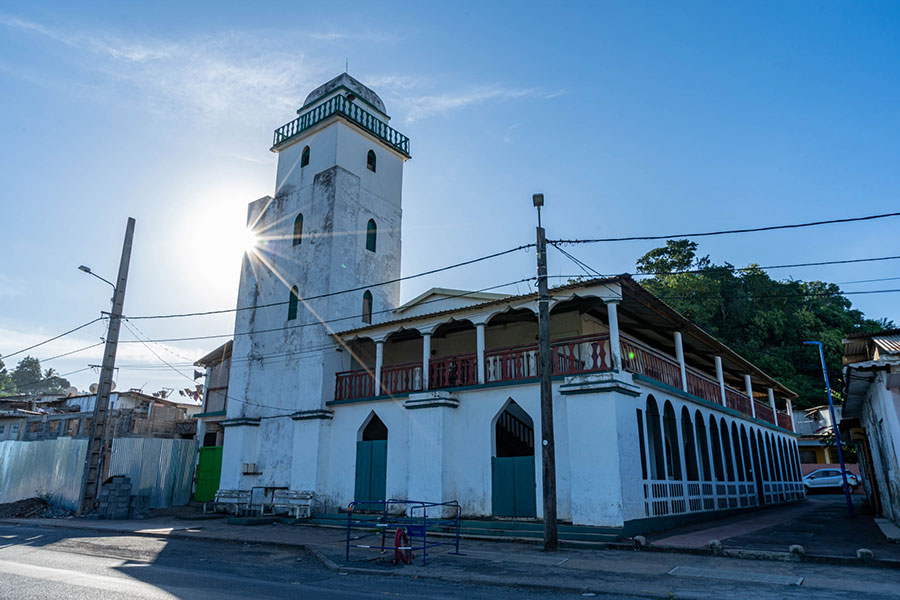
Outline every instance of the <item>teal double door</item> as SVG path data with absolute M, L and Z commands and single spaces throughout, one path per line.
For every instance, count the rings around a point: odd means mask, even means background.
M 533 456 L 499 457 L 492 457 L 492 512 L 494 516 L 517 517 L 536 517 L 535 460 Z
M 356 451 L 356 467 L 354 500 L 361 502 L 380 502 L 386 500 L 386 484 L 387 440 L 374 440 L 370 441 L 358 441 Z M 374 505 L 360 506 L 360 510 L 383 510 L 380 506 Z

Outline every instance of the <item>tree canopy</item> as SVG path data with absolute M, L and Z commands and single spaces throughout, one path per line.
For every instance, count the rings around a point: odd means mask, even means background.
M 42 371 L 39 360 L 35 357 L 27 356 L 20 361 L 12 372 L 7 372 L 4 363 L 0 359 L 0 395 L 7 395 L 21 393 L 33 393 L 56 392 L 61 391 L 70 386 L 70 382 L 66 379 L 59 376 L 57 372 L 51 368 Z
M 841 292 L 836 284 L 819 281 L 774 280 L 755 263 L 741 270 L 728 263 L 716 264 L 707 256 L 697 256 L 697 242 L 681 239 L 667 241 L 665 245 L 648 252 L 637 260 L 637 272 L 650 275 L 640 283 L 664 301 L 785 385 L 800 394 L 795 407 L 816 406 L 827 402 L 819 357 L 814 348 L 803 344 L 807 340 L 822 342 L 830 381 L 834 392 L 839 393 L 842 388 L 841 371 L 842 339 L 847 333 L 870 332 L 896 327 L 890 320 L 866 318 Z

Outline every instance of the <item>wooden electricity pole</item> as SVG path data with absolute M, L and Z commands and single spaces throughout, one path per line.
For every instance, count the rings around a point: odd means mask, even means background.
M 117 345 L 121 321 L 134 232 L 135 220 L 129 217 L 127 224 L 117 279 L 114 288 L 113 304 L 109 319 L 109 323 L 100 375 L 99 384 L 92 417 L 85 460 L 80 499 L 77 513 L 81 515 L 92 510 L 99 494 L 102 474 L 102 462 L 108 418 L 108 407 L 116 356 Z
M 552 365 L 549 318 L 549 296 L 547 278 L 547 264 L 545 231 L 541 225 L 540 212 L 543 202 L 543 194 L 533 194 L 533 203 L 538 211 L 538 225 L 536 230 L 539 303 L 538 323 L 539 333 L 540 384 L 541 412 L 542 483 L 543 495 L 544 550 L 557 551 L 558 545 L 556 477 L 551 378 L 552 374 Z

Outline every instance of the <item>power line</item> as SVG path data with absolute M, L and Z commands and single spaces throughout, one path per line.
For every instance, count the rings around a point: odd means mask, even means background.
M 855 284 L 876 282 L 889 281 L 900 280 L 900 277 L 885 277 L 887 278 L 882 278 L 861 280 L 840 282 L 837 282 L 836 285 L 844 285 Z
M 75 332 L 101 320 L 104 317 L 99 317 L 91 321 L 69 330 L 63 333 L 23 349 L 15 352 L 4 355 L 2 355 L 2 358 L 7 358 L 18 355 L 58 339 Z
M 74 350 L 58 355 L 48 358 L 40 360 L 39 362 L 45 363 L 53 360 L 74 354 L 103 345 L 106 342 L 102 342 L 102 341 L 97 343 Z
M 50 380 L 54 378 L 64 378 L 68 376 L 76 374 L 90 369 L 92 367 L 85 367 L 80 369 L 66 373 L 62 374 L 56 374 L 50 377 L 45 377 L 38 380 L 33 381 L 21 384 L 17 384 L 17 387 L 21 387 L 23 388 Z
M 706 232 L 648 236 L 633 236 L 612 238 L 554 240 L 548 240 L 549 243 L 576 244 L 648 240 L 661 240 L 679 238 L 687 238 L 758 232 L 789 229 L 810 227 L 824 225 L 865 221 L 900 216 L 900 212 L 888 213 L 858 217 L 817 221 L 793 224 L 776 225 L 752 228 L 734 229 Z
M 342 294 L 361 291 L 425 276 L 452 269 L 473 264 L 529 248 L 536 244 L 530 243 L 496 253 L 457 263 L 447 266 L 389 280 L 352 288 L 305 297 L 299 297 L 300 302 L 330 297 Z M 243 307 L 205 311 L 156 315 L 132 316 L 126 317 L 132 320 L 145 319 L 159 319 L 201 316 L 229 313 L 285 305 L 289 304 L 290 300 L 265 304 Z
M 288 326 L 243 332 L 176 338 L 152 339 L 147 341 L 157 343 L 168 343 L 209 339 L 266 333 L 310 327 L 360 318 L 359 314 Z M 534 279 L 533 276 L 515 281 L 466 292 L 441 298 L 421 302 L 420 305 L 436 302 L 441 302 L 478 293 L 500 288 Z M 373 315 L 377 314 L 392 313 L 395 309 L 391 308 L 378 311 L 373 311 Z M 137 340 L 124 340 L 119 343 L 135 343 Z M 126 317 L 130 320 L 135 317 Z

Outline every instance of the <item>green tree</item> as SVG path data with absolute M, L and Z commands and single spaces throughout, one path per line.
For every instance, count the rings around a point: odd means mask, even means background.
M 11 377 L 11 376 L 6 369 L 5 365 L 0 358 L 0 395 L 11 394 L 15 393 L 16 389 Z
M 637 271 L 652 276 L 641 282 L 645 287 L 697 324 L 799 394 L 797 408 L 823 404 L 826 399 L 818 353 L 802 343 L 807 340 L 822 340 L 829 376 L 835 389 L 842 389 L 841 371 L 842 339 L 846 334 L 861 331 L 874 331 L 895 327 L 891 321 L 868 319 L 841 294 L 838 285 L 821 281 L 775 280 L 755 264 L 740 270 L 728 263 L 714 264 L 708 256 L 697 257 L 697 243 L 686 240 L 670 240 L 662 247 L 652 250 L 637 260 Z
M 17 365 L 11 376 L 12 382 L 19 393 L 36 393 L 61 391 L 70 385 L 69 381 L 59 376 L 54 369 L 50 368 L 42 372 L 39 360 L 35 357 L 25 356 Z

